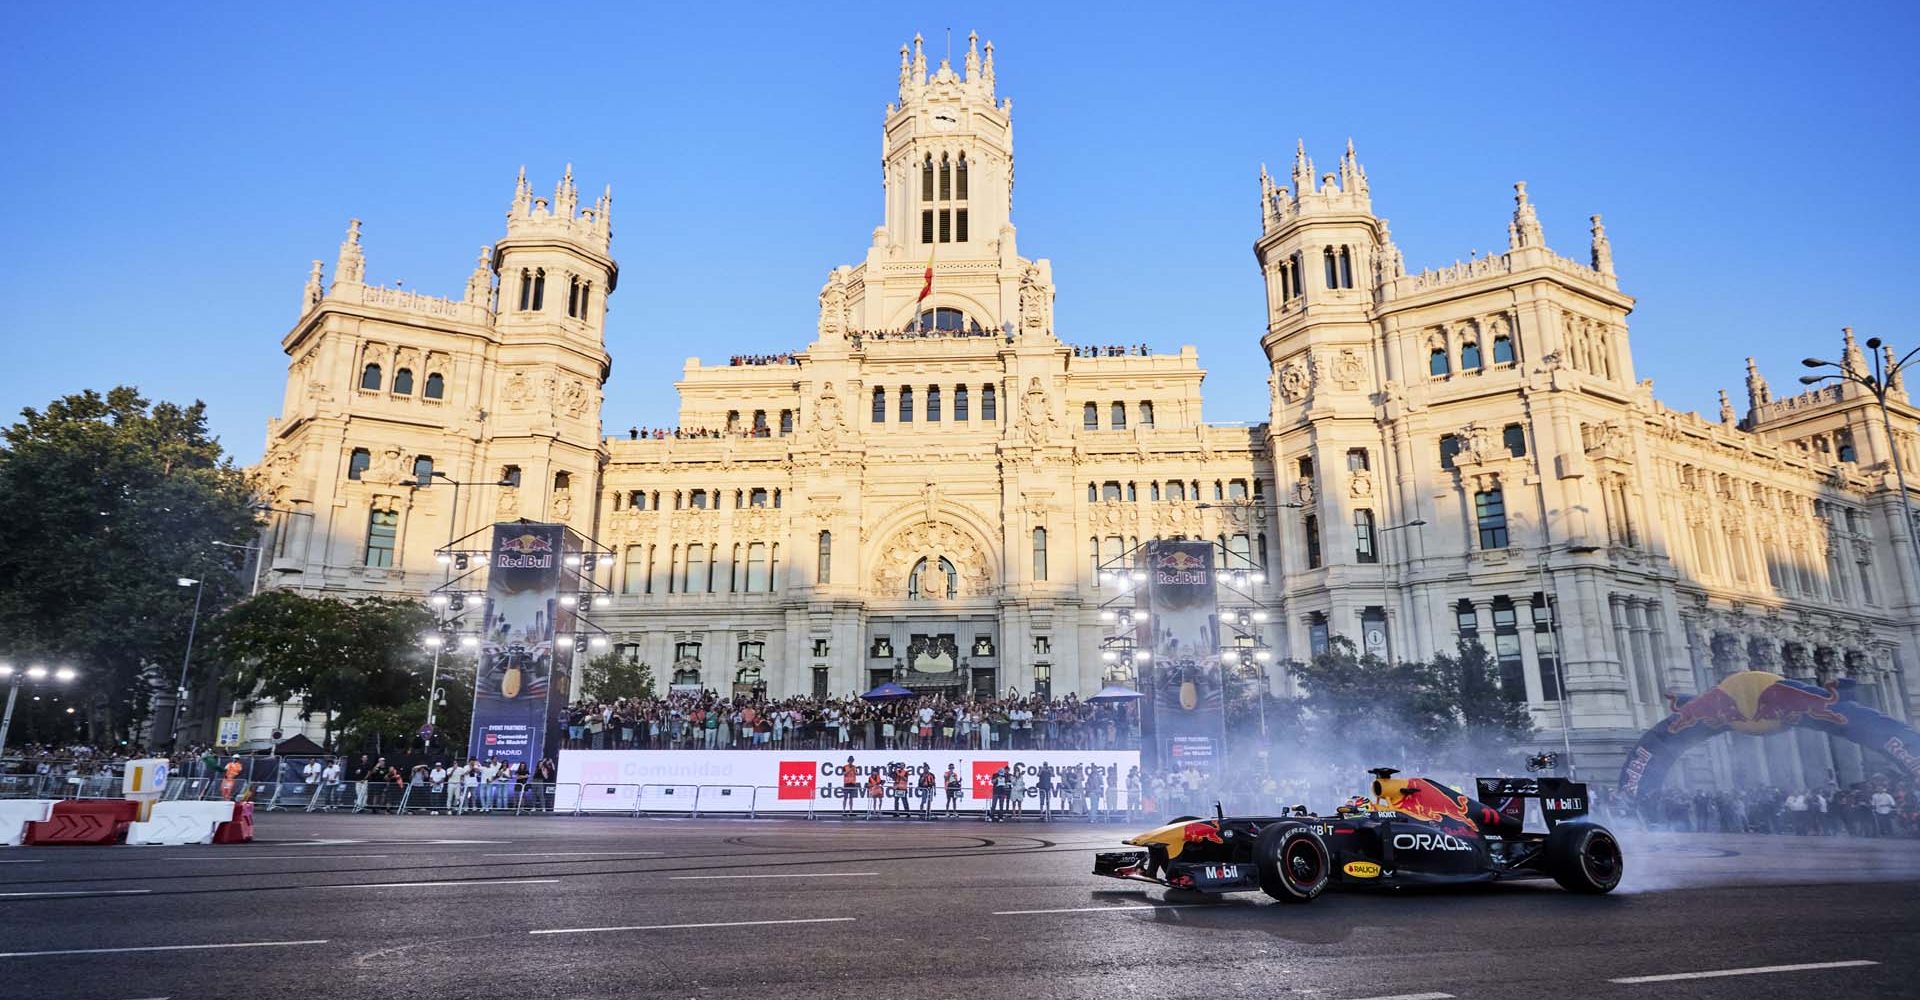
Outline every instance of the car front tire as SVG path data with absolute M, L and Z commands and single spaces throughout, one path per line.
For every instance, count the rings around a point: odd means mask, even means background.
M 1547 869 L 1556 882 L 1568 891 L 1586 894 L 1605 894 L 1618 885 L 1624 872 L 1623 856 L 1617 839 L 1602 825 L 1586 822 L 1569 822 L 1556 825 L 1549 836 L 1546 847 Z
M 1303 824 L 1270 825 L 1261 831 L 1256 850 L 1260 884 L 1263 891 L 1276 900 L 1286 903 L 1309 903 L 1324 891 L 1331 879 L 1331 855 L 1323 839 Z

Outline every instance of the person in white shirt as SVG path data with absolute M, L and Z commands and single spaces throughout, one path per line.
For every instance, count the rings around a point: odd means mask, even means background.
M 1796 791 L 1785 798 L 1784 806 L 1788 814 L 1789 823 L 1796 835 L 1807 835 L 1808 803 L 1805 793 Z
M 314 811 L 320 808 L 332 809 L 332 799 L 336 792 L 340 775 L 340 768 L 337 761 L 329 760 L 319 771 L 319 784 L 315 789 L 306 811 Z
M 1869 800 L 1874 817 L 1875 834 L 1879 836 L 1891 836 L 1894 832 L 1893 815 L 1895 800 L 1884 788 L 1874 792 Z

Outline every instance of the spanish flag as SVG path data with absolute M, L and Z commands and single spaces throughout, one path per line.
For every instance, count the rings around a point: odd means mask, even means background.
M 930 296 L 933 278 L 934 250 L 930 245 L 928 262 L 925 269 L 922 288 L 916 300 L 916 309 Z

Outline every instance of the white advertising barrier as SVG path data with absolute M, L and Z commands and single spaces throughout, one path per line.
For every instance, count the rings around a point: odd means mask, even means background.
M 960 809 L 984 812 L 991 805 L 991 776 L 1001 767 L 1017 767 L 1023 775 L 1049 764 L 1053 769 L 1094 766 L 1117 776 L 1121 786 L 1116 800 L 1121 808 L 1129 807 L 1124 785 L 1129 771 L 1139 765 L 1138 751 L 979 750 L 623 750 L 562 750 L 558 762 L 555 811 L 611 812 L 695 810 L 718 813 L 827 811 L 838 809 L 849 756 L 853 761 L 861 797 L 855 808 L 864 809 L 866 775 L 901 762 L 918 773 L 923 766 L 932 769 L 936 779 L 934 809 L 945 810 L 945 772 L 951 763 L 961 778 Z M 1038 788 L 1028 788 L 1025 808 L 1037 808 Z M 890 782 L 885 806 L 892 807 Z
M 148 820 L 135 822 L 129 825 L 126 841 L 128 845 L 176 845 L 212 843 L 218 824 L 232 821 L 235 817 L 235 803 L 228 801 L 166 801 L 153 804 Z
M 0 801 L 0 845 L 11 846 L 20 846 L 24 837 L 25 825 L 29 822 L 43 822 L 51 819 L 51 811 L 57 800 L 10 799 Z

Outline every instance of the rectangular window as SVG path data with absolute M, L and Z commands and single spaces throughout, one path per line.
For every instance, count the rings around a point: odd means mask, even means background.
M 940 422 L 942 417 L 942 402 L 941 391 L 938 386 L 929 386 L 927 390 L 926 404 L 927 422 Z
M 1524 699 L 1526 695 L 1523 661 L 1517 625 L 1516 608 L 1510 602 L 1494 604 L 1493 617 L 1495 632 L 1494 652 L 1499 672 L 1501 687 L 1509 696 Z
M 817 584 L 829 584 L 831 575 L 830 568 L 831 563 L 832 545 L 830 531 L 820 531 L 818 538 L 817 569 L 816 578 Z
M 707 546 L 700 544 L 690 544 L 687 549 L 687 560 L 681 589 L 685 593 L 702 593 L 707 591 L 707 572 L 708 560 L 706 552 Z
M 946 243 L 951 241 L 951 212 L 947 209 L 941 209 L 938 214 L 938 224 L 939 242 Z
M 1542 595 L 1535 593 L 1532 611 L 1540 686 L 1544 700 L 1557 701 L 1560 697 L 1557 646 L 1551 620 L 1551 612 Z
M 1329 627 L 1324 614 L 1315 613 L 1309 623 L 1310 652 L 1314 657 L 1324 654 L 1328 651 L 1330 638 L 1329 633 Z
M 1375 543 L 1375 529 L 1374 512 L 1369 509 L 1357 509 L 1354 513 L 1354 523 L 1356 554 L 1357 562 L 1370 564 L 1378 562 L 1378 555 Z
M 1456 435 L 1448 434 L 1440 437 L 1439 446 L 1440 468 L 1449 470 L 1454 468 L 1454 459 L 1462 449 L 1461 441 Z
M 1109 502 L 1119 502 L 1122 498 L 1121 485 L 1113 480 L 1102 484 L 1101 500 Z
M 826 700 L 829 696 L 829 668 L 822 666 L 815 666 L 812 671 L 812 681 L 813 697 L 817 700 Z
M 622 590 L 623 594 L 636 595 L 641 593 L 645 582 L 644 545 L 631 545 L 626 547 L 624 567 L 624 577 Z
M 921 243 L 930 245 L 933 241 L 934 229 L 934 214 L 932 210 L 923 210 L 921 214 Z
M 1509 542 L 1502 489 L 1475 493 L 1475 507 L 1479 533 L 1480 547 L 1487 550 L 1507 548 Z
M 1229 481 L 1227 499 L 1232 500 L 1247 500 L 1247 484 L 1245 480 L 1236 479 Z
M 1520 458 L 1527 454 L 1526 438 L 1523 426 L 1517 423 L 1506 425 L 1503 430 L 1503 442 L 1511 457 Z
M 982 388 L 981 418 L 986 421 L 997 421 L 996 391 L 994 385 L 987 385 Z
M 770 589 L 768 572 L 766 543 L 754 542 L 748 545 L 747 576 L 746 592 L 766 592 Z
M 372 510 L 370 514 L 366 545 L 365 562 L 366 566 L 384 568 L 393 566 L 399 516 L 396 511 Z
M 902 423 L 913 422 L 913 390 L 909 387 L 902 387 L 898 394 L 898 421 Z
M 1354 448 L 1347 451 L 1347 466 L 1350 471 L 1368 471 L 1370 467 L 1370 457 L 1366 448 Z
M 1047 535 L 1045 527 L 1036 527 L 1032 532 L 1033 566 L 1033 578 L 1038 581 L 1044 581 L 1048 578 L 1047 565 Z
M 969 391 L 966 386 L 962 385 L 955 388 L 954 403 L 954 420 L 963 422 L 969 420 Z
M 964 208 L 955 210 L 955 242 L 963 243 L 968 242 L 968 210 Z
M 884 389 L 876 388 L 873 393 L 871 418 L 872 422 L 877 424 L 884 423 L 886 418 L 886 409 Z
M 1319 517 L 1315 514 L 1309 514 L 1304 517 L 1305 535 L 1308 569 L 1318 569 L 1322 564 L 1322 556 L 1319 526 Z
M 1456 608 L 1456 620 L 1459 638 L 1468 641 L 1477 641 L 1479 634 L 1479 626 L 1477 614 L 1472 605 L 1463 601 Z

